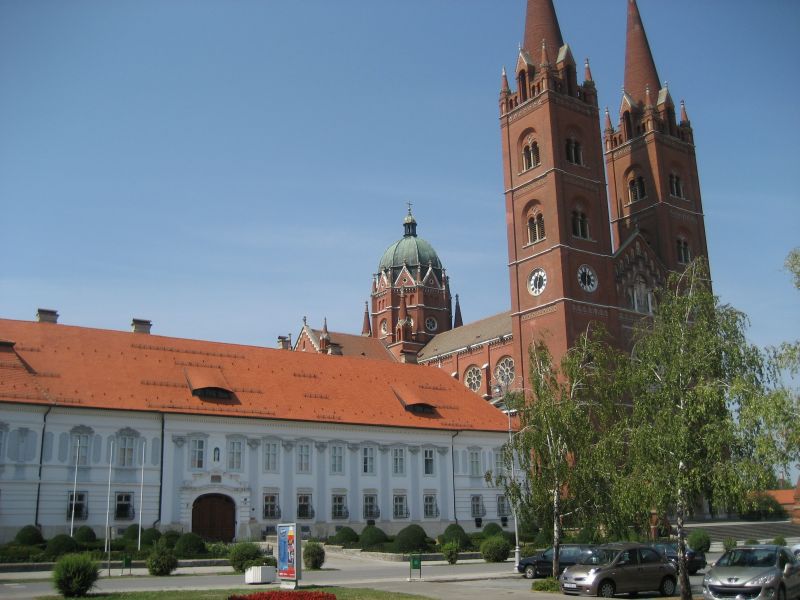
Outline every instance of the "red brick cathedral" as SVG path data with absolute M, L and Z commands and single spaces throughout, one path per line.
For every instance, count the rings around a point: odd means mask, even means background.
M 622 347 L 627 343 L 635 321 L 653 310 L 653 290 L 664 283 L 669 271 L 679 271 L 695 255 L 708 255 L 692 128 L 682 101 L 678 113 L 669 89 L 661 83 L 635 0 L 627 0 L 627 32 L 624 86 L 616 127 L 607 109 L 601 131 L 596 87 L 587 61 L 583 68 L 583 83 L 578 82 L 578 69 L 569 44 L 565 44 L 552 0 L 528 0 L 523 42 L 512 78 L 503 71 L 499 103 L 511 299 L 511 311 L 463 325 L 457 296 L 453 312 L 450 285 L 445 269 L 432 245 L 417 236 L 417 224 L 410 209 L 403 224 L 404 236 L 387 249 L 372 280 L 371 303 L 366 309 L 361 337 L 303 326 L 294 349 L 423 363 L 444 369 L 479 394 L 491 399 L 495 384 L 524 389 L 528 368 L 527 348 L 543 335 L 555 357 L 561 356 L 593 320 L 602 322 Z

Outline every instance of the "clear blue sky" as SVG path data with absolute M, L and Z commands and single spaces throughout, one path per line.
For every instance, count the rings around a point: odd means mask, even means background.
M 326 315 L 331 329 L 358 332 L 373 273 L 384 248 L 401 236 L 406 201 L 413 202 L 420 235 L 432 243 L 444 261 L 467 322 L 508 309 L 509 299 L 497 99 L 502 65 L 513 68 L 523 27 L 525 0 L 50 0 L 1 0 L 0 5 L 0 221 L 5 257 L 0 268 L 0 317 L 33 320 L 37 307 L 56 308 L 63 323 L 127 330 L 132 316 L 153 319 L 154 333 L 271 346 L 278 334 L 297 333 L 304 314 L 317 326 Z M 751 339 L 762 344 L 800 337 L 799 297 L 782 265 L 788 250 L 800 244 L 797 176 L 800 1 L 639 0 L 659 72 L 677 101 L 685 97 L 696 138 L 715 292 L 752 318 Z M 602 102 L 616 114 L 622 92 L 626 0 L 555 0 L 564 36 L 578 60 L 589 55 Z

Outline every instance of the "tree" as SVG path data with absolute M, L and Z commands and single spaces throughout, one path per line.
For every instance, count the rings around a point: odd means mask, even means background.
M 610 480 L 617 444 L 610 442 L 609 432 L 616 431 L 618 398 L 617 380 L 604 376 L 619 369 L 619 356 L 605 341 L 604 331 L 588 330 L 561 360 L 560 368 L 554 366 L 551 355 L 544 340 L 535 341 L 530 350 L 530 391 L 528 395 L 515 394 L 506 398 L 507 406 L 516 412 L 519 419 L 519 429 L 505 449 L 506 466 L 510 465 L 512 446 L 520 464 L 520 470 L 528 475 L 519 481 L 513 481 L 496 473 L 496 482 L 504 486 L 518 512 L 533 515 L 540 525 L 551 523 L 553 532 L 553 572 L 558 574 L 561 534 L 564 521 L 577 521 L 604 513 L 610 503 L 606 482 Z
M 800 289 L 800 247 L 791 250 L 786 259 L 784 265 L 787 270 L 792 274 L 794 286 L 798 289 Z
M 727 305 L 720 305 L 712 293 L 706 263 L 701 259 L 690 264 L 683 273 L 673 275 L 657 296 L 657 307 L 651 320 L 644 320 L 636 330 L 626 376 L 627 395 L 632 399 L 632 410 L 627 420 L 629 472 L 625 473 L 629 488 L 635 487 L 640 510 L 647 511 L 654 506 L 660 513 L 675 512 L 677 522 L 682 599 L 690 600 L 691 593 L 686 562 L 684 523 L 692 504 L 704 496 L 709 497 L 716 507 L 737 507 L 750 491 L 761 489 L 777 465 L 785 465 L 799 450 L 786 445 L 786 418 L 793 413 L 784 395 L 768 393 L 769 375 L 762 352 L 746 341 L 746 316 Z M 616 491 L 626 494 L 621 484 Z

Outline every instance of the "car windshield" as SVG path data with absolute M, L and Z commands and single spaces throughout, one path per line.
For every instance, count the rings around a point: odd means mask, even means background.
M 770 567 L 775 565 L 776 561 L 776 552 L 774 549 L 742 548 L 744 549 L 734 549 L 727 552 L 717 561 L 717 566 L 730 567 Z
M 669 552 L 673 553 L 677 553 L 677 544 L 671 543 L 659 543 L 655 544 L 655 548 L 660 552 L 665 553 Z
M 618 550 L 604 548 L 583 552 L 579 558 L 578 563 L 584 565 L 604 565 L 613 562 L 618 553 Z

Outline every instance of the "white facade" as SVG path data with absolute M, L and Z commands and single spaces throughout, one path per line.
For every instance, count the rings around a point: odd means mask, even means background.
M 142 526 L 192 531 L 198 499 L 214 495 L 233 505 L 230 527 L 235 539 L 259 539 L 279 522 L 297 521 L 309 535 L 322 537 L 333 534 L 338 526 L 347 525 L 359 531 L 371 520 L 390 535 L 412 523 L 420 524 L 429 536 L 439 535 L 446 526 L 457 521 L 469 531 L 489 522 L 504 523 L 513 532 L 513 524 L 501 491 L 484 482 L 485 472 L 496 468 L 498 452 L 508 436 L 495 432 L 434 430 L 157 413 L 0 403 L 0 541 L 8 541 L 24 524 L 39 523 L 46 538 L 69 531 L 76 456 L 78 461 L 75 529 L 87 523 L 103 536 L 108 505 L 113 534 L 142 519 Z M 109 503 L 109 465 L 112 443 L 114 447 Z M 143 502 L 139 498 L 144 455 Z M 229 517 L 210 515 L 211 520 Z

